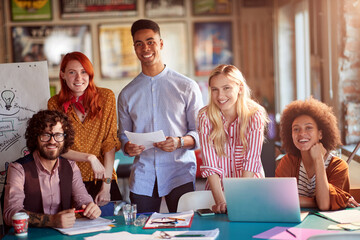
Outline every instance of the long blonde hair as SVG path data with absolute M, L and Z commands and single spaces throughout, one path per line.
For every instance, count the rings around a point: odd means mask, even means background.
M 262 112 L 261 119 L 265 126 L 269 121 L 268 117 L 264 108 L 253 100 L 251 98 L 251 91 L 246 83 L 245 79 L 242 74 L 235 66 L 222 64 L 218 66 L 211 72 L 208 83 L 209 85 L 209 102 L 208 106 L 202 109 L 200 113 L 207 111 L 208 115 L 211 125 L 210 142 L 214 145 L 217 155 L 221 156 L 225 156 L 225 145 L 228 141 L 227 137 L 225 132 L 220 110 L 217 106 L 212 98 L 210 84 L 212 78 L 218 75 L 223 74 L 229 79 L 239 85 L 241 91 L 237 98 L 236 105 L 236 111 L 240 122 L 239 127 L 240 139 L 237 139 L 237 141 L 242 142 L 246 153 L 247 149 L 248 143 L 246 139 L 245 133 L 250 121 L 251 116 L 260 110 Z

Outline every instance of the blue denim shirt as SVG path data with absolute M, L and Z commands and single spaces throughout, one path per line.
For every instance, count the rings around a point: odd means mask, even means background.
M 132 132 L 144 133 L 162 130 L 166 136 L 170 136 L 175 137 L 189 135 L 193 137 L 195 141 L 195 148 L 190 150 L 188 149 L 178 149 L 172 152 L 165 152 L 158 148 L 153 148 L 146 150 L 134 159 L 130 179 L 130 191 L 136 194 L 152 196 L 154 184 L 157 177 L 159 196 L 164 196 L 170 193 L 172 189 L 189 182 L 195 182 L 196 166 L 196 161 L 194 150 L 199 147 L 199 141 L 198 134 L 196 130 L 196 121 L 198 112 L 203 105 L 200 89 L 196 82 L 166 67 L 158 76 L 151 77 L 141 73 L 124 88 L 119 95 L 118 100 L 118 104 L 119 138 L 124 149 L 125 144 L 129 141 L 124 133 L 125 130 Z

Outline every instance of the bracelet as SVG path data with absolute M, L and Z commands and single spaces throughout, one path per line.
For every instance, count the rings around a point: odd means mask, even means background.
M 178 148 L 183 148 L 184 144 L 184 140 L 183 137 L 178 137 L 180 141 L 180 147 Z

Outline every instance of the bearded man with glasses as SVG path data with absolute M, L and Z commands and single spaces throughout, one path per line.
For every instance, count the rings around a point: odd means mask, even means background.
M 58 111 L 44 110 L 37 113 L 29 120 L 25 135 L 27 147 L 31 153 L 9 165 L 5 192 L 3 217 L 5 222 L 8 226 L 12 226 L 12 216 L 18 212 L 26 212 L 29 216 L 29 225 L 37 227 L 49 227 L 68 228 L 73 226 L 75 222 L 75 209 L 83 210 L 83 216 L 94 219 L 100 216 L 101 211 L 88 193 L 82 180 L 81 173 L 75 162 L 60 157 L 60 155 L 68 151 L 74 142 L 74 131 L 70 121 L 66 115 Z

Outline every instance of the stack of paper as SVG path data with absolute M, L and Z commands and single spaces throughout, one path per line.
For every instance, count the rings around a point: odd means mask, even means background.
M 147 221 L 143 229 L 164 228 L 190 228 L 194 214 L 194 213 L 193 209 L 189 211 L 177 213 L 153 213 Z
M 112 220 L 111 220 L 99 217 L 99 218 L 93 220 L 86 218 L 82 218 L 76 219 L 74 226 L 71 228 L 54 228 L 64 234 L 68 235 L 72 235 L 101 231 L 110 230 L 111 228 L 109 225 L 114 221 Z

